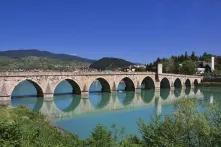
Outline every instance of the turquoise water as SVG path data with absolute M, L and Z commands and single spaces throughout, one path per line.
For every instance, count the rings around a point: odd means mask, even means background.
M 152 120 L 155 116 L 160 115 L 166 116 L 171 114 L 175 110 L 174 103 L 178 100 L 184 98 L 194 98 L 198 99 L 199 105 L 202 108 L 211 103 L 220 102 L 221 88 L 206 88 L 194 89 L 188 88 L 169 90 L 171 89 L 151 90 L 136 90 L 136 92 L 124 92 L 122 86 L 121 92 L 103 93 L 91 92 L 88 96 L 82 96 L 70 94 L 74 91 L 68 83 L 64 82 L 56 88 L 55 92 L 56 94 L 52 101 L 46 101 L 42 98 L 33 96 L 36 95 L 36 90 L 28 83 L 24 83 L 18 86 L 13 92 L 11 104 L 13 106 L 22 105 L 26 106 L 30 109 L 37 111 L 39 111 L 47 116 L 53 125 L 78 135 L 82 138 L 87 138 L 92 130 L 97 124 L 101 124 L 113 131 L 116 129 L 120 129 L 123 137 L 129 134 L 133 134 L 140 135 L 137 126 L 137 122 L 141 119 L 147 122 Z M 101 85 L 95 84 L 90 89 L 93 91 L 97 91 L 101 90 Z

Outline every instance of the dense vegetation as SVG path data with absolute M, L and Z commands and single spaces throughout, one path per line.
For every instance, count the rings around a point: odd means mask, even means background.
M 81 143 L 77 137 L 66 132 L 59 130 L 56 128 L 51 126 L 48 122 L 43 116 L 36 112 L 32 112 L 22 107 L 14 108 L 9 108 L 1 107 L 0 110 L 0 146 L 13 147 L 28 147 L 37 146 L 41 147 L 46 146 L 68 146 L 72 147 L 73 146 L 77 146 Z
M 63 54 L 56 54 L 45 51 L 33 50 L 13 50 L 11 51 L 1 51 L 0 54 L 0 71 L 18 71 L 20 70 L 24 71 L 31 70 L 55 70 L 64 71 L 68 70 L 70 71 L 78 69 L 87 69 L 89 66 L 93 61 L 93 60 L 86 59 L 75 56 Z
M 135 64 L 128 61 L 122 59 L 116 58 L 112 58 L 106 57 L 104 58 L 103 58 L 95 62 L 90 65 L 90 68 L 93 68 L 99 70 L 121 70 L 123 68 L 127 67 L 131 65 L 133 65 Z
M 0 146 L 28 146 L 72 146 L 113 147 L 118 147 L 116 146 L 124 147 L 163 146 L 167 147 L 176 146 L 182 147 L 189 146 L 197 147 L 216 146 L 221 146 L 221 111 L 217 105 L 211 105 L 206 108 L 207 111 L 199 112 L 196 101 L 189 99 L 182 99 L 175 106 L 176 110 L 171 116 L 160 116 L 149 123 L 144 123 L 141 119 L 138 123 L 139 129 L 142 137 L 133 136 L 131 135 L 119 141 L 117 131 L 110 131 L 106 128 L 100 125 L 97 126 L 91 133 L 90 137 L 85 140 L 81 140 L 74 135 L 50 126 L 49 124 L 43 116 L 36 112 L 31 112 L 26 109 L 21 107 L 17 108 L 0 108 Z
M 178 56 L 172 56 L 168 58 L 163 58 L 161 59 L 159 58 L 155 61 L 153 63 L 147 64 L 146 69 L 150 71 L 156 71 L 156 68 L 158 63 L 162 63 L 163 65 L 163 72 L 168 73 L 184 74 L 188 74 L 191 75 L 196 73 L 196 67 L 200 67 L 202 62 L 206 62 L 210 63 L 211 61 L 211 57 L 214 56 L 216 60 L 215 61 L 215 69 L 216 69 L 215 73 L 220 74 L 221 72 L 221 57 L 206 53 L 205 53 L 201 56 L 196 56 L 194 52 L 190 55 L 189 56 L 187 52 L 184 52 L 186 53 Z M 210 72 L 208 69 L 206 72 Z

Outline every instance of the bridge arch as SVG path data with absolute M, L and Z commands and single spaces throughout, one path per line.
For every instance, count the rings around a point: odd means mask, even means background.
M 18 84 L 17 82 L 14 87 L 13 86 L 10 92 L 11 97 L 15 96 L 16 98 L 16 96 L 20 97 L 27 96 L 32 96 L 43 97 L 44 95 L 43 91 L 40 85 L 40 83 L 39 85 L 36 81 L 29 79 L 23 79 L 25 80 L 21 80 Z M 36 90 L 35 94 L 28 94 L 24 93 L 24 95 L 20 94 L 18 95 L 14 94 L 16 91 L 17 89 L 18 92 L 24 90 L 25 88 L 24 84 L 29 84 L 30 87 L 28 87 Z
M 96 79 L 90 84 L 89 92 L 111 92 L 111 90 L 110 85 L 106 79 L 100 77 Z
M 141 84 L 141 89 L 154 89 L 155 88 L 155 84 L 153 79 L 150 77 L 148 76 L 144 78 Z
M 79 84 L 73 80 L 71 79 L 64 79 L 60 81 L 59 81 L 57 85 L 55 87 L 54 91 L 54 95 L 58 95 L 69 94 L 74 94 L 79 95 L 81 94 L 81 90 Z
M 194 81 L 194 87 L 197 87 L 199 84 L 198 80 L 196 78 Z
M 186 88 L 191 88 L 191 83 L 190 79 L 186 79 L 185 84 Z
M 134 82 L 128 77 L 126 77 L 122 79 L 119 83 L 117 89 L 119 91 L 135 91 L 135 87 Z
M 160 83 L 160 88 L 163 88 L 170 89 L 170 83 L 168 79 L 167 78 L 163 78 Z
M 10 95 L 11 105 L 15 106 L 20 105 L 26 106 L 27 107 L 33 110 L 38 111 L 42 107 L 43 103 L 43 98 L 44 94 L 42 89 L 40 85 L 36 82 L 34 80 L 28 79 L 24 79 L 17 83 L 15 83 L 15 86 L 12 86 L 9 92 L 10 92 Z M 26 99 L 31 99 L 33 100 L 28 100 Z M 25 99 L 25 104 L 24 102 Z
M 180 79 L 178 78 L 177 78 L 174 83 L 174 88 L 178 88 L 181 89 L 182 87 L 182 83 Z

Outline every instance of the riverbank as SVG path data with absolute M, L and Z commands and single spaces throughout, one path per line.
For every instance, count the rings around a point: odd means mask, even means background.
M 0 107 L 0 146 L 20 146 L 24 147 L 39 146 L 63 146 L 67 147 L 80 146 L 82 143 L 78 138 L 77 136 L 71 134 L 54 127 L 49 124 L 49 123 L 44 116 L 37 112 L 33 112 L 23 107 L 12 108 L 6 107 Z
M 141 138 L 134 135 L 127 136 L 119 142 L 118 139 L 120 134 L 119 130 L 110 131 L 101 125 L 98 124 L 95 129 L 92 130 L 90 137 L 84 140 L 81 140 L 76 136 L 60 130 L 50 125 L 44 116 L 37 112 L 31 111 L 23 107 L 12 108 L 4 107 L 0 107 L 0 146 L 20 146 L 25 147 L 40 146 L 44 147 L 48 146 L 65 147 L 96 147 L 123 147 L 130 146 L 128 147 L 159 146 L 163 146 L 167 147 L 172 146 L 194 146 L 198 147 L 211 146 L 220 146 L 221 134 L 220 132 L 221 128 L 221 114 L 220 105 L 215 104 L 213 105 L 204 106 L 207 111 L 203 112 L 199 111 L 198 106 L 198 99 L 190 99 L 182 98 L 175 104 L 176 110 L 170 115 L 157 117 L 150 122 L 144 122 L 142 119 L 137 122 L 138 127 L 141 134 Z
M 200 84 L 201 86 L 208 87 L 221 87 L 221 77 L 219 76 L 215 76 L 211 77 L 205 77 Z

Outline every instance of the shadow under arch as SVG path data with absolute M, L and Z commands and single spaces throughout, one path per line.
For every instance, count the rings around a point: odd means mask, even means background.
M 103 78 L 97 78 L 96 80 L 91 83 L 93 84 L 91 84 L 89 89 L 89 93 L 93 93 L 104 92 L 109 92 L 110 94 L 111 90 L 109 83 Z
M 165 100 L 166 99 L 167 99 L 170 93 L 170 83 L 168 79 L 167 78 L 163 78 L 160 83 L 160 94 L 161 98 Z
M 111 93 L 105 92 L 103 93 L 91 93 L 89 94 L 89 98 L 90 102 L 95 109 L 100 109 L 105 107 L 110 101 Z
M 180 79 L 178 78 L 177 78 L 174 83 L 174 88 L 176 88 L 181 89 L 182 87 L 182 83 Z
M 163 78 L 160 83 L 160 88 L 170 89 L 170 83 L 168 79 L 167 78 Z
M 199 85 L 198 80 L 196 78 L 194 81 L 194 87 L 198 87 Z
M 155 89 L 149 89 L 145 90 L 141 90 L 141 97 L 144 103 L 150 103 L 153 99 L 155 95 Z
M 63 80 L 57 84 L 57 85 L 54 91 L 54 96 L 61 95 L 74 94 L 79 95 L 81 94 L 81 90 L 79 85 L 73 80 L 69 79 L 65 79 Z
M 133 82 L 130 78 L 126 77 L 122 79 L 118 85 L 117 90 L 118 91 L 135 91 L 135 87 Z
M 39 111 L 43 104 L 43 91 L 41 87 L 35 82 L 31 80 L 27 79 L 18 83 L 14 88 L 11 94 L 11 104 L 14 106 L 22 105 L 27 107 L 35 111 Z
M 148 76 L 144 78 L 141 84 L 141 89 L 155 89 L 155 85 L 153 79 L 150 77 Z
M 186 89 L 187 88 L 191 88 L 191 82 L 188 78 L 185 82 Z
M 177 98 L 181 95 L 182 89 L 182 83 L 180 79 L 178 78 L 177 78 L 174 83 L 174 94 L 176 98 L 177 96 Z

